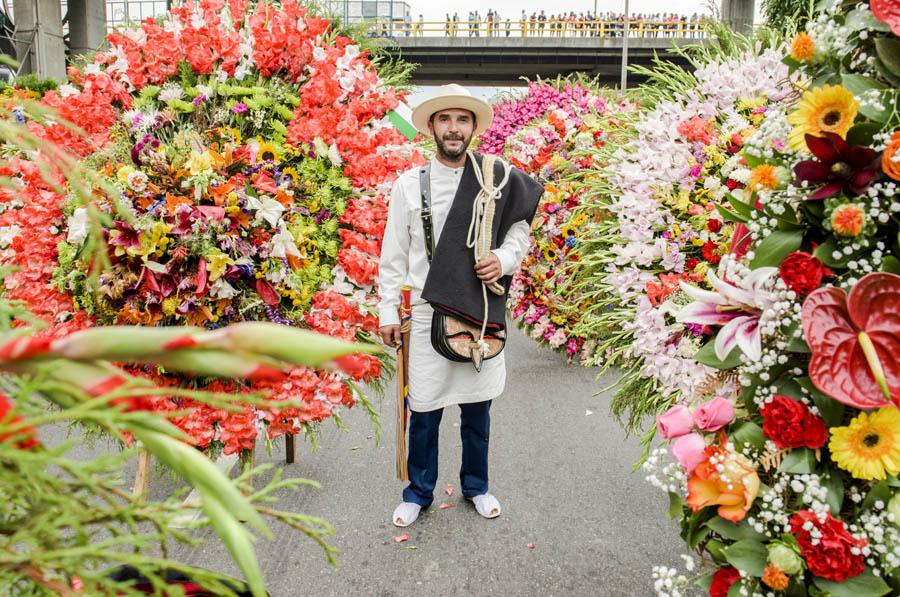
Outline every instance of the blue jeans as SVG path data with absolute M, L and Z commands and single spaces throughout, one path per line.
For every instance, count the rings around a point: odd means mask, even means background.
M 403 501 L 418 504 L 424 508 L 431 505 L 438 474 L 439 429 L 444 409 L 426 412 L 410 411 L 408 458 L 409 485 L 403 490 Z M 490 430 L 490 400 L 476 403 L 460 404 L 461 414 L 460 432 L 462 443 L 462 461 L 460 471 L 460 481 L 463 495 L 468 498 L 488 492 L 488 454 Z

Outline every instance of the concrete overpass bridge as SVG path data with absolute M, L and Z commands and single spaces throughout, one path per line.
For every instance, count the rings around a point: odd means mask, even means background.
M 475 86 L 515 86 L 526 84 L 520 78 L 552 78 L 577 73 L 583 73 L 611 86 L 619 84 L 623 49 L 623 37 L 586 37 L 564 38 L 530 37 L 424 37 L 398 37 L 394 46 L 388 49 L 391 54 L 417 65 L 411 80 L 415 85 L 437 85 L 452 81 Z M 680 45 L 703 42 L 700 38 L 628 38 L 628 63 L 650 66 L 654 55 L 658 54 L 680 64 L 687 65 L 686 61 L 679 56 L 667 53 L 672 48 Z M 629 82 L 640 83 L 640 78 L 629 74 Z

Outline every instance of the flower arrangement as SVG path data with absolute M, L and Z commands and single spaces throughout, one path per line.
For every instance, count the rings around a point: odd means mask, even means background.
M 582 300 L 578 292 L 559 293 L 556 288 L 566 281 L 565 264 L 574 258 L 576 241 L 588 218 L 586 213 L 574 213 L 582 203 L 584 194 L 580 185 L 568 179 L 577 172 L 595 166 L 591 150 L 604 144 L 608 128 L 616 125 L 615 115 L 632 107 L 628 102 L 618 101 L 586 82 L 558 82 L 554 84 L 538 81 L 529 84 L 527 92 L 519 98 L 507 99 L 495 106 L 496 119 L 480 139 L 482 151 L 499 154 L 514 166 L 544 182 L 545 190 L 532 229 L 532 245 L 511 285 L 509 309 L 515 322 L 540 344 L 565 353 L 570 360 L 580 360 L 591 351 L 584 338 L 571 331 L 578 320 Z
M 900 253 L 895 139 L 899 128 L 897 42 L 889 11 L 875 1 L 870 4 L 827 3 L 792 42 L 784 63 L 799 76 L 799 92 L 771 105 L 755 135 L 747 139 L 741 153 L 751 176 L 743 192 L 718 212 L 736 227 L 730 251 L 705 276 L 711 290 L 684 280 L 669 300 L 677 322 L 703 327 L 694 357 L 709 367 L 700 392 L 684 395 L 657 420 L 657 431 L 668 446 L 655 450 L 644 466 L 651 482 L 668 492 L 686 544 L 702 553 L 712 569 L 698 579 L 715 596 L 740 594 L 880 596 L 900 592 L 900 371 L 896 362 L 900 343 Z M 654 572 L 660 594 L 683 595 L 686 578 L 673 569 L 658 567 Z
M 56 123 L 27 122 L 36 134 L 67 147 L 102 174 L 89 202 L 36 179 L 37 166 L 23 159 L 7 166 L 29 198 L 22 207 L 10 201 L 0 223 L 12 238 L 4 260 L 24 267 L 5 285 L 12 298 L 28 299 L 38 313 L 62 326 L 102 325 L 189 326 L 211 329 L 239 321 L 268 321 L 307 328 L 346 340 L 371 337 L 376 328 L 373 285 L 386 213 L 386 193 L 397 174 L 422 159 L 412 144 L 382 118 L 405 96 L 379 76 L 375 59 L 351 39 L 295 2 L 275 4 L 205 0 L 181 4 L 162 19 L 110 34 L 108 47 L 81 69 L 70 68 L 69 82 L 46 94 L 41 102 L 83 129 L 84 135 Z M 272 381 L 261 377 L 243 386 L 209 380 L 215 390 L 264 393 L 273 401 L 304 396 L 305 408 L 249 408 L 239 413 L 224 413 L 180 400 L 159 399 L 156 408 L 189 412 L 175 421 L 200 447 L 221 446 L 228 453 L 248 449 L 256 439 L 258 421 L 266 423 L 268 438 L 301 430 L 359 399 L 350 382 L 379 380 L 383 362 L 369 354 L 344 358 L 338 371 L 295 370 L 287 379 Z M 158 370 L 143 373 L 163 383 Z M 98 214 L 103 225 L 91 227 Z
M 582 183 L 592 199 L 586 206 L 590 224 L 578 241 L 577 260 L 568 267 L 573 287 L 589 289 L 591 298 L 573 331 L 593 342 L 589 363 L 623 370 L 612 411 L 624 419 L 629 430 L 639 430 L 643 418 L 656 414 L 679 395 L 687 400 L 706 389 L 709 374 L 694 356 L 703 338 L 703 324 L 677 322 L 672 304 L 682 282 L 703 284 L 732 246 L 736 225 L 721 214 L 731 197 L 742 196 L 756 175 L 747 166 L 741 153 L 747 139 L 755 134 L 771 104 L 789 94 L 788 69 L 775 49 L 735 44 L 733 55 L 692 57 L 695 71 L 682 77 L 677 88 L 655 78 L 655 105 L 635 115 L 615 142 L 596 149 L 598 162 L 606 163 L 602 176 L 589 177 Z M 775 171 L 768 178 L 781 180 L 788 172 Z

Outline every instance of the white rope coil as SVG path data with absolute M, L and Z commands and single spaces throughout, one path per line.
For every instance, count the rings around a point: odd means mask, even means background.
M 472 248 L 476 263 L 488 257 L 491 251 L 493 222 L 496 206 L 496 202 L 501 196 L 502 190 L 508 182 L 510 174 L 510 166 L 501 160 L 504 170 L 504 176 L 499 185 L 494 185 L 494 165 L 497 160 L 496 156 L 490 155 L 483 156 L 482 167 L 478 167 L 474 154 L 470 151 L 467 156 L 472 160 L 474 173 L 481 189 L 476 196 L 467 237 L 467 248 Z M 496 281 L 489 284 L 482 283 L 484 314 L 481 335 L 477 343 L 483 355 L 487 353 L 488 345 L 484 340 L 487 324 L 488 312 L 487 289 L 497 295 L 504 295 L 504 288 Z

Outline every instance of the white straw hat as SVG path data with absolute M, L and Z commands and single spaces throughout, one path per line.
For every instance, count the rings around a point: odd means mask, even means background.
M 434 96 L 424 101 L 415 108 L 412 115 L 412 123 L 418 131 L 426 135 L 430 135 L 428 124 L 431 116 L 437 112 L 450 109 L 465 109 L 474 113 L 476 121 L 476 127 L 474 131 L 474 136 L 480 136 L 490 125 L 493 118 L 493 111 L 491 106 L 485 101 L 475 97 L 463 86 L 456 84 L 447 84 L 438 88 Z

